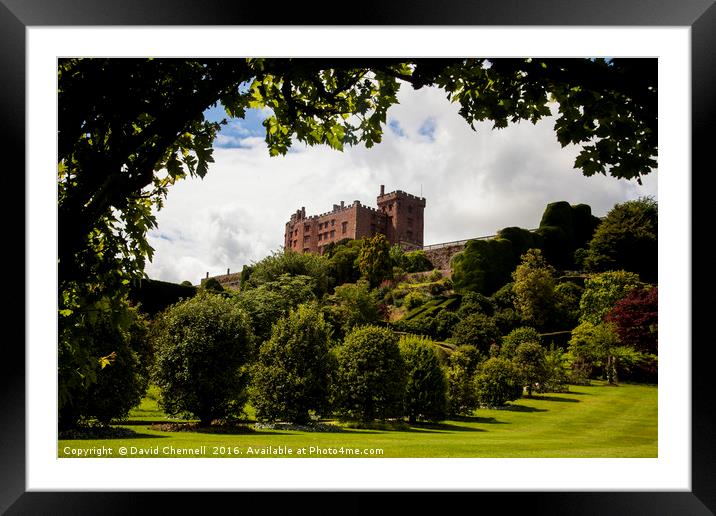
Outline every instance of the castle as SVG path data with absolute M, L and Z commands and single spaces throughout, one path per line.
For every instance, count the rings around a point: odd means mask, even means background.
M 347 206 L 342 200 L 339 206 L 334 203 L 332 211 L 318 215 L 306 216 L 305 206 L 293 213 L 285 226 L 284 249 L 302 253 L 313 253 L 322 254 L 329 244 L 345 239 L 358 239 L 383 234 L 391 244 L 397 244 L 406 249 L 422 249 L 423 244 L 424 221 L 423 216 L 426 199 L 398 190 L 386 194 L 384 185 L 380 185 L 380 193 L 377 198 L 377 209 L 362 205 L 358 200 Z

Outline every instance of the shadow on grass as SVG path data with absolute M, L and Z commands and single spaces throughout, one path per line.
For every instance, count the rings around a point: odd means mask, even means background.
M 534 412 L 544 412 L 548 409 L 542 409 L 521 405 L 513 404 L 498 408 L 501 410 L 512 412 L 523 412 L 527 413 Z
M 60 432 L 58 436 L 59 440 L 106 440 L 129 439 L 141 439 L 164 438 L 168 436 L 139 433 L 131 429 L 112 427 L 107 428 L 93 428 L 69 430 Z
M 430 431 L 435 430 L 439 431 L 460 432 L 484 432 L 484 429 L 457 425 L 449 423 L 414 423 L 410 431 Z
M 500 421 L 493 417 L 466 416 L 451 416 L 451 420 L 461 422 L 467 422 L 481 424 L 509 424 L 508 422 Z
M 564 402 L 578 403 L 581 400 L 556 396 L 541 396 L 537 395 L 537 396 L 528 397 L 525 399 L 530 399 L 543 401 Z

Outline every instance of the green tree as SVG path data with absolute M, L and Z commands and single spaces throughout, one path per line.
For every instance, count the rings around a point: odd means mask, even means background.
M 525 343 L 532 343 L 540 345 L 541 341 L 539 333 L 533 327 L 521 327 L 512 331 L 502 339 L 502 344 L 500 352 L 501 356 L 511 359 L 515 357 L 518 347 Z
M 530 249 L 523 255 L 522 260 L 512 275 L 514 282 L 513 290 L 515 295 L 515 307 L 522 318 L 530 324 L 540 329 L 546 328 L 552 320 L 556 301 L 555 288 L 554 268 L 546 263 L 539 249 Z
M 548 379 L 549 373 L 546 362 L 545 350 L 539 343 L 533 342 L 523 342 L 517 346 L 513 359 L 512 359 L 523 380 L 523 384 L 527 389 L 528 396 L 531 397 L 533 389 L 536 387 L 541 390 L 544 390 L 544 385 Z
M 157 319 L 157 327 L 154 337 L 157 356 L 152 379 L 162 391 L 160 405 L 169 415 L 189 414 L 199 419 L 202 425 L 208 425 L 214 420 L 238 415 L 242 412 L 246 397 L 245 389 L 249 381 L 248 366 L 253 346 L 253 340 L 248 315 L 236 304 L 220 296 L 209 294 L 199 294 L 193 298 L 172 306 Z
M 316 300 L 314 279 L 308 276 L 291 276 L 284 273 L 275 280 L 265 282 L 254 288 L 245 288 L 233 297 L 233 302 L 242 308 L 248 314 L 252 329 L 258 343 L 262 342 L 270 337 L 272 326 L 278 319 L 288 314 L 290 310 L 301 304 Z
M 388 279 L 392 277 L 392 261 L 390 255 L 390 245 L 385 235 L 379 234 L 366 241 L 360 250 L 358 260 L 361 276 L 369 282 L 371 288 L 377 287 L 384 279 Z
M 302 424 L 309 421 L 311 410 L 320 415 L 328 412 L 330 374 L 333 367 L 333 358 L 329 351 L 330 330 L 317 306 L 301 305 L 287 316 L 280 318 L 273 327 L 271 338 L 261 345 L 257 362 L 252 369 L 253 376 L 250 391 L 250 401 L 256 412 L 257 419 L 263 421 L 276 421 L 281 420 Z
M 327 292 L 329 288 L 328 261 L 325 257 L 311 253 L 299 253 L 288 250 L 284 252 L 274 252 L 269 256 L 253 264 L 250 275 L 245 285 L 247 289 L 259 286 L 263 284 L 276 281 L 284 275 L 293 276 L 306 276 L 312 279 L 315 296 L 320 297 Z
M 500 334 L 498 329 L 493 320 L 489 317 L 480 313 L 474 313 L 460 320 L 455 326 L 450 341 L 458 345 L 473 345 L 484 354 L 488 354 L 490 347 L 493 343 L 498 343 L 500 339 Z
M 440 421 L 446 418 L 447 412 L 447 381 L 435 350 L 436 345 L 424 337 L 410 336 L 403 336 L 398 343 L 405 365 L 407 379 L 404 406 L 405 415 L 409 418 L 409 422 L 413 424 L 416 420 L 433 421 Z
M 333 401 L 334 410 L 340 418 L 367 422 L 377 419 L 403 418 L 406 383 L 405 364 L 399 350 L 397 338 L 392 331 L 374 326 L 356 327 L 347 335 L 342 345 L 336 348 L 337 365 L 335 375 Z
M 155 212 L 161 208 L 171 185 L 188 176 L 204 178 L 213 160 L 213 141 L 222 124 L 204 120 L 206 109 L 220 102 L 229 117 L 244 118 L 247 109 L 271 108 L 273 114 L 263 121 L 270 155 L 285 154 L 294 141 L 310 145 L 325 145 L 338 150 L 361 143 L 369 147 L 380 142 L 388 108 L 396 103 L 400 83 L 417 89 L 428 85 L 442 88 L 450 100 L 460 105 L 459 113 L 472 127 L 477 120 L 492 120 L 496 129 L 521 120 L 536 121 L 550 114 L 553 100 L 559 106 L 554 130 L 561 145 L 576 144 L 583 146 L 574 164 L 586 175 L 598 173 L 620 178 L 640 178 L 656 166 L 656 101 L 658 92 L 656 59 L 414 59 L 163 59 L 63 58 L 58 61 L 58 275 L 59 332 L 66 348 L 82 347 L 81 319 L 87 312 L 117 314 L 130 283 L 143 277 L 146 263 L 154 253 L 147 240 L 147 232 L 156 227 Z M 99 357 L 77 348 L 64 355 L 85 378 Z M 126 318 L 120 317 L 114 323 L 127 328 Z
M 585 363 L 590 366 L 603 368 L 607 381 L 611 384 L 617 384 L 617 359 L 621 352 L 619 348 L 620 341 L 613 325 L 609 323 L 594 324 L 590 322 L 583 322 L 574 329 L 569 344 L 569 352 L 578 365 Z
M 566 281 L 557 284 L 554 290 L 555 296 L 555 303 L 554 316 L 555 330 L 569 330 L 577 325 L 580 315 L 580 301 L 584 289 L 580 286 L 570 281 Z
M 475 387 L 474 378 L 478 366 L 483 357 L 474 345 L 461 345 L 450 355 L 446 374 L 448 385 L 449 413 L 454 416 L 472 414 L 479 404 Z
M 658 204 L 653 198 L 647 197 L 615 205 L 606 216 L 595 232 L 589 244 L 585 264 L 589 271 L 600 272 L 611 270 L 624 270 L 636 273 L 646 282 L 653 282 L 657 281 L 658 235 Z
M 326 308 L 330 318 L 334 323 L 337 334 L 344 335 L 357 326 L 378 323 L 382 318 L 381 303 L 378 298 L 375 290 L 371 290 L 367 281 L 360 281 L 354 284 L 345 284 L 335 288 L 334 294 L 328 298 Z
M 580 299 L 580 322 L 590 322 L 594 324 L 599 324 L 618 301 L 625 297 L 631 290 L 642 285 L 637 274 L 624 271 L 608 271 L 586 278 L 584 290 Z
M 90 355 L 100 357 L 90 371 L 91 379 L 79 377 L 77 369 L 72 369 L 73 363 L 62 355 L 70 351 L 61 345 L 59 359 L 60 367 L 68 367 L 69 371 L 60 369 L 59 382 L 59 392 L 67 401 L 61 404 L 59 412 L 59 428 L 64 429 L 71 428 L 86 420 L 95 419 L 105 424 L 114 419 L 124 419 L 128 414 L 130 409 L 138 405 L 147 388 L 153 352 L 147 338 L 147 321 L 136 309 L 126 308 L 127 316 L 131 318 L 126 330 L 120 329 L 109 315 L 101 312 L 94 317 L 82 317 L 83 350 Z
M 328 259 L 329 263 L 329 273 L 331 280 L 333 286 L 339 286 L 348 283 L 354 283 L 358 281 L 360 277 L 360 270 L 358 264 L 358 259 L 361 248 L 365 242 L 362 238 L 357 240 L 347 240 L 341 244 L 340 242 L 324 254 Z
M 523 381 L 519 372 L 512 362 L 502 357 L 491 357 L 482 363 L 478 368 L 474 379 L 477 398 L 482 405 L 491 406 L 503 406 L 509 401 L 513 401 L 521 397 L 523 390 Z

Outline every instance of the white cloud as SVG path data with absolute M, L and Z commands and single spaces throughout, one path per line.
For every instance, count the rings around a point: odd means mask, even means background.
M 657 193 L 657 173 L 647 176 L 642 187 L 633 182 L 600 176 L 587 178 L 572 167 L 578 148 L 562 148 L 554 136 L 552 118 L 536 124 L 524 123 L 493 131 L 490 123 L 479 123 L 473 132 L 441 90 L 426 88 L 417 91 L 404 87 L 399 94 L 400 103 L 390 108 L 387 119 L 400 125 L 402 136 L 386 128 L 383 142 L 368 150 L 361 146 L 339 152 L 323 147 L 298 146 L 286 156 L 270 158 L 262 137 L 241 138 L 224 144 L 240 144 L 241 148 L 215 148 L 215 161 L 205 179 L 188 179 L 172 187 L 164 209 L 158 215 L 159 230 L 150 233 L 150 242 L 156 249 L 154 261 L 146 269 L 150 277 L 170 281 L 197 281 L 208 272 L 213 275 L 240 270 L 243 265 L 256 261 L 282 246 L 285 223 L 292 212 L 305 205 L 308 214 L 328 212 L 336 202 L 358 200 L 374 207 L 380 184 L 385 184 L 388 191 L 399 189 L 426 196 L 425 240 L 427 244 L 493 234 L 503 226 L 537 227 L 546 203 L 559 200 L 590 204 L 595 215 L 603 215 L 617 202 Z M 432 138 L 420 133 L 429 119 Z M 242 137 L 240 126 L 230 136 Z

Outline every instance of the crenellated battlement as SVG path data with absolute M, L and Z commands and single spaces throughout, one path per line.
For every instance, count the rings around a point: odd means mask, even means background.
M 378 207 L 366 206 L 356 199 L 349 205 L 343 201 L 333 205 L 333 209 L 316 215 L 306 216 L 305 206 L 299 209 L 290 216 L 284 237 L 285 248 L 300 252 L 322 252 L 326 245 L 345 238 L 355 239 L 369 237 L 383 233 L 391 243 L 406 241 L 420 248 L 423 242 L 423 211 L 426 203 L 424 198 L 398 190 L 386 194 L 382 184 L 377 200 Z M 407 201 L 407 209 L 400 210 L 400 202 L 393 212 L 392 200 Z M 300 224 L 311 225 L 306 228 L 299 228 Z

